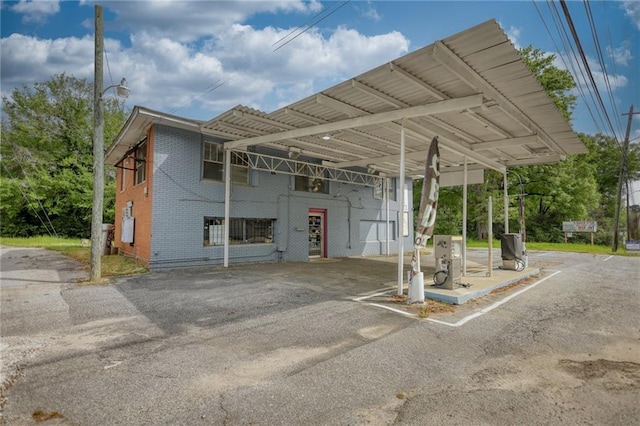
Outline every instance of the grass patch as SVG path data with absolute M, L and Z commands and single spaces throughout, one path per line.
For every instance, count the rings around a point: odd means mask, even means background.
M 41 248 L 59 252 L 74 259 L 83 264 L 89 267 L 90 263 L 90 245 L 83 244 L 81 239 L 60 238 L 45 236 L 40 237 L 22 238 L 14 238 L 0 237 L 0 244 L 4 246 L 35 248 Z M 147 272 L 146 268 L 131 258 L 119 255 L 101 256 L 101 268 L 102 276 L 106 277 L 128 275 Z
M 596 245 L 592 245 L 584 243 L 557 243 L 535 242 L 526 242 L 527 250 L 554 251 L 559 251 L 583 253 L 617 255 L 636 256 L 640 255 L 640 252 L 628 252 L 622 243 L 618 246 L 618 251 L 613 253 L 610 246 Z M 488 248 L 488 241 L 467 240 L 467 247 L 474 248 Z M 501 244 L 499 240 L 493 240 L 493 248 L 500 248 Z

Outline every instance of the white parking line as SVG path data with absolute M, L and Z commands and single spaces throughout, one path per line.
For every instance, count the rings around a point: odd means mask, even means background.
M 366 299 L 375 297 L 383 295 L 393 291 L 392 289 L 386 291 L 373 294 L 360 297 L 352 299 L 352 300 L 357 301 L 361 301 Z
M 482 315 L 498 307 L 514 298 L 523 293 L 535 287 L 550 278 L 562 272 L 561 271 L 557 271 L 552 274 L 534 283 L 529 286 L 518 291 L 510 295 L 486 308 L 485 308 L 480 311 L 470 315 L 462 319 L 455 323 L 450 323 L 442 321 L 429 318 L 426 318 L 427 321 L 435 322 L 436 323 L 453 327 L 457 327 L 461 326 L 469 321 Z
M 605 262 L 609 260 L 615 256 L 611 255 L 609 256 L 602 261 Z
M 387 306 L 374 303 L 366 303 L 369 305 L 382 308 L 385 309 L 398 313 L 402 314 L 407 316 L 416 317 L 416 315 L 397 309 Z

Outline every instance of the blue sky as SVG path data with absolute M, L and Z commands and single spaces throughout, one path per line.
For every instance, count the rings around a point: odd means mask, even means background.
M 567 28 L 559 2 L 531 1 L 371 1 L 329 2 L 307 1 L 143 1 L 105 1 L 105 40 L 108 68 L 105 62 L 105 85 L 118 82 L 125 75 L 132 92 L 126 106 L 139 105 L 196 119 L 210 119 L 240 103 L 269 112 L 414 50 L 489 19 L 496 19 L 518 48 L 529 45 L 557 55 L 557 66 L 570 68 L 572 63 L 557 28 Z M 64 73 L 93 80 L 94 1 L 2 1 L 1 16 L 1 89 L 3 97 L 9 95 L 14 88 L 49 79 L 53 74 Z M 572 1 L 567 4 L 614 129 L 622 137 L 630 104 L 640 109 L 640 1 L 592 1 L 588 3 L 598 37 L 599 47 L 608 78 L 608 86 L 598 56 L 584 1 Z M 579 99 L 573 123 L 574 130 L 589 133 L 610 132 L 581 77 L 576 75 L 585 95 Z M 292 31 L 309 23 L 318 13 L 330 15 L 291 41 Z M 640 138 L 640 116 L 635 116 L 632 138 Z

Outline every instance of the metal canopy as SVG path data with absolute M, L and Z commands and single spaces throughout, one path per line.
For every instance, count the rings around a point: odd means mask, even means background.
M 415 51 L 330 88 L 268 114 L 248 107 L 238 106 L 207 122 L 186 119 L 136 106 L 118 137 L 106 152 L 106 163 L 115 164 L 143 137 L 152 123 L 163 123 L 226 139 L 225 149 L 236 151 L 259 145 L 322 160 L 322 165 L 333 170 L 357 167 L 380 176 L 400 176 L 400 129 L 405 133 L 405 171 L 407 176 L 421 176 L 428 147 L 433 136 L 439 136 L 441 156 L 441 173 L 459 172 L 466 160 L 469 170 L 492 169 L 502 172 L 511 166 L 558 162 L 568 154 L 587 153 L 586 148 L 521 59 L 520 55 L 494 19 Z
M 235 150 L 257 145 L 288 151 L 293 149 L 303 155 L 321 159 L 325 166 L 339 168 L 358 166 L 390 176 L 399 176 L 400 142 L 400 129 L 404 125 L 406 136 L 406 172 L 408 176 L 422 174 L 429 141 L 436 135 L 440 138 L 442 172 L 447 173 L 448 167 L 457 168 L 467 160 L 470 167 L 489 168 L 503 172 L 509 166 L 558 162 L 568 154 L 587 153 L 586 148 L 521 59 L 519 54 L 497 23 L 491 20 L 406 55 L 342 83 L 268 114 L 254 109 L 238 106 L 199 126 L 202 132 L 229 140 L 224 147 Z

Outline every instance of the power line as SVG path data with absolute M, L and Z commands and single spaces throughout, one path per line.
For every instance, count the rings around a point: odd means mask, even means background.
M 622 134 L 622 125 L 619 117 L 619 113 L 614 100 L 610 82 L 599 39 L 592 13 L 589 0 L 584 0 L 584 6 L 586 11 L 588 23 L 589 22 L 596 52 L 602 70 L 607 91 L 610 103 L 613 110 L 614 116 L 621 134 Z
M 204 91 L 195 96 L 191 98 L 186 102 L 180 106 L 173 109 L 168 112 L 172 114 L 187 106 L 196 99 L 207 93 L 208 93 L 212 92 L 220 87 L 225 84 L 227 80 L 223 81 L 220 79 L 215 82 L 207 87 Z
M 559 0 L 568 25 L 581 58 L 582 62 L 590 81 L 599 105 L 602 109 L 604 116 L 613 136 L 617 139 L 616 134 L 603 101 L 597 86 L 579 38 L 565 0 Z
M 346 0 L 336 6 L 332 9 L 327 9 L 327 11 L 323 11 L 318 13 L 297 28 L 278 40 L 272 44 L 272 46 L 276 45 L 296 32 L 301 28 L 307 25 L 305 29 L 273 50 L 272 52 L 275 52 L 288 44 L 292 41 L 312 28 L 348 4 L 352 0 Z M 229 81 L 231 79 L 227 79 L 222 81 L 220 79 L 209 86 L 203 91 L 197 95 L 192 97 L 186 102 L 180 106 L 169 111 L 169 113 L 175 113 L 203 95 L 214 91 Z M 311 21 L 312 21 L 308 26 L 307 23 Z M 320 16 L 322 16 L 318 19 L 315 19 Z
M 327 12 L 327 10 L 322 10 L 309 19 L 299 26 L 284 36 L 282 37 L 272 44 L 272 47 L 276 45 L 285 39 L 289 37 L 289 36 L 308 24 L 310 22 L 319 16 Z
M 297 34 L 292 38 L 276 48 L 272 51 L 274 52 L 280 49 L 285 46 L 298 37 L 306 32 L 325 19 L 332 15 L 343 7 L 352 0 L 347 0 L 343 2 L 338 6 L 332 10 L 332 11 L 321 18 L 315 21 L 304 29 L 304 30 Z
M 574 62 L 569 59 L 569 64 L 562 53 L 542 13 L 538 7 L 536 0 L 531 0 L 554 46 L 559 55 L 559 57 L 567 70 L 571 69 L 574 75 L 579 75 L 574 66 Z M 600 131 L 600 127 L 593 112 L 584 92 L 581 85 L 577 82 L 576 87 L 583 102 L 597 129 Z M 568 60 L 569 58 L 569 53 L 565 41 L 559 31 L 559 27 L 552 14 L 552 19 L 560 36 L 560 40 L 563 44 L 564 50 Z
M 33 206 L 31 202 L 27 196 L 22 189 L 22 188 L 19 182 L 16 186 L 25 200 L 28 206 L 29 206 L 49 235 L 49 236 L 53 236 L 52 232 L 50 231 L 48 227 L 40 216 L 37 210 Z M 2 165 L 9 176 L 12 180 L 16 180 L 12 175 L 7 166 L 2 162 Z M 55 233 L 55 229 L 52 228 L 54 234 L 57 238 L 57 233 Z

